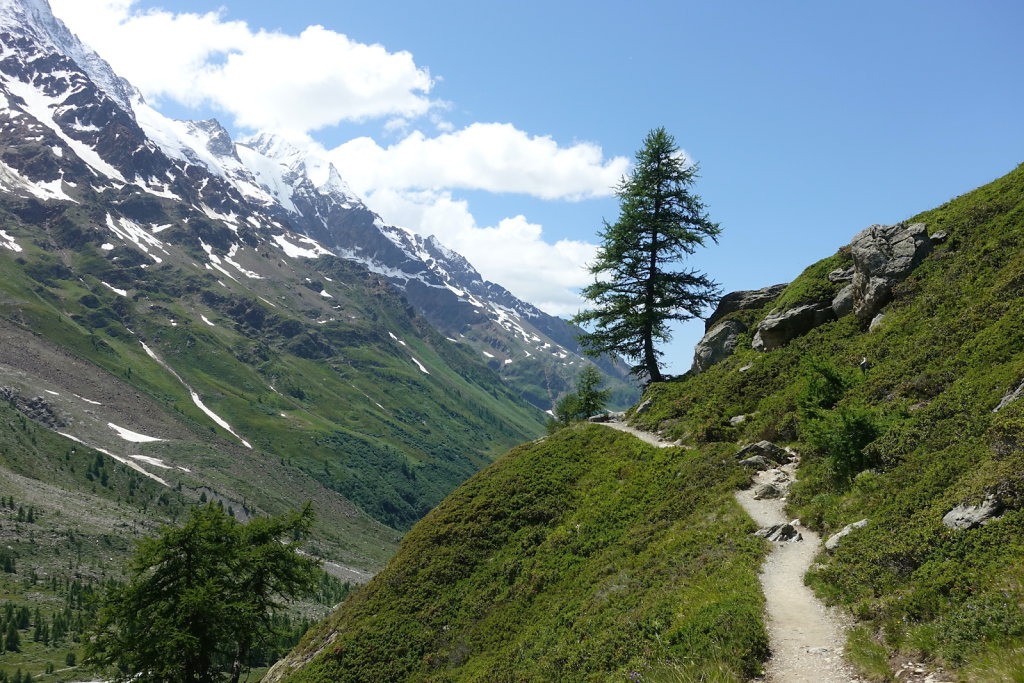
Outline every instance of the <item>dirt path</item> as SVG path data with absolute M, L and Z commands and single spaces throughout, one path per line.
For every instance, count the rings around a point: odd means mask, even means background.
M 794 525 L 802 537 L 801 541 L 775 542 L 759 576 L 766 599 L 767 622 L 772 656 L 766 666 L 765 683 L 851 683 L 859 680 L 851 671 L 842 656 L 846 633 L 842 620 L 818 600 L 802 580 L 820 547 L 820 539 L 816 533 L 798 523 Z M 792 522 L 785 516 L 784 501 L 778 498 L 755 500 L 754 493 L 759 486 L 770 482 L 785 490 L 794 479 L 797 461 L 778 468 L 757 473 L 750 488 L 735 492 L 736 500 L 761 528 Z M 607 426 L 631 434 L 656 447 L 677 446 L 654 435 L 614 421 L 603 423 Z
M 848 683 L 859 680 L 849 669 L 842 657 L 845 630 L 841 619 L 821 603 L 802 581 L 820 546 L 820 539 L 816 533 L 798 523 L 794 525 L 802 537 L 800 542 L 773 542 L 773 548 L 763 566 L 759 577 L 766 599 L 767 622 L 772 656 L 766 666 L 765 681 L 772 683 Z M 737 501 L 759 526 L 766 527 L 793 521 L 786 518 L 783 501 L 778 499 L 754 500 L 754 491 L 762 484 L 772 482 L 784 487 L 795 478 L 796 462 L 778 468 L 757 473 L 752 487 L 735 493 Z
M 666 447 L 677 446 L 678 444 L 661 439 L 658 435 L 631 427 L 619 420 L 600 423 L 611 428 L 631 434 L 645 442 L 656 447 Z

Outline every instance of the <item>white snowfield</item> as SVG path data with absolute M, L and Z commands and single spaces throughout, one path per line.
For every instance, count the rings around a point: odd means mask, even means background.
M 425 374 L 430 374 L 429 372 L 419 360 L 414 357 L 410 356 L 410 357 L 419 369 Z
M 160 441 L 164 440 L 162 439 L 141 434 L 119 426 L 113 423 L 108 423 L 108 427 L 117 432 L 118 436 L 124 440 L 136 443 L 143 443 Z

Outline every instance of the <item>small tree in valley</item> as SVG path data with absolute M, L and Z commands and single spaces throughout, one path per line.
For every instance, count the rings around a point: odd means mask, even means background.
M 678 265 L 708 239 L 716 241 L 721 228 L 710 220 L 700 197 L 689 190 L 697 177 L 698 166 L 687 163 L 672 137 L 662 127 L 649 132 L 636 156 L 636 165 L 629 177 L 623 179 L 615 192 L 620 200 L 620 216 L 614 224 L 605 223 L 596 260 L 589 269 L 597 280 L 583 290 L 583 295 L 595 306 L 576 315 L 573 321 L 593 328 L 579 337 L 589 355 L 616 353 L 633 360 L 633 373 L 654 382 L 663 380 L 656 342 L 670 341 L 669 323 L 699 317 L 704 309 L 718 301 L 719 286 L 702 272 Z

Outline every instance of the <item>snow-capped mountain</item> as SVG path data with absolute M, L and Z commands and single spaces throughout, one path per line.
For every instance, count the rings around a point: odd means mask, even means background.
M 0 124 L 5 148 L 0 156 L 0 190 L 45 204 L 52 202 L 104 203 L 111 210 L 102 220 L 116 237 L 158 261 L 162 239 L 180 239 L 205 252 L 206 267 L 234 278 L 269 277 L 265 267 L 268 248 L 296 258 L 332 253 L 358 263 L 388 279 L 424 317 L 453 342 L 468 345 L 534 404 L 547 410 L 586 363 L 575 340 L 576 328 L 522 301 L 497 284 L 485 281 L 467 260 L 435 239 L 387 224 L 356 195 L 332 165 L 267 132 L 237 143 L 217 121 L 179 121 L 163 116 L 91 49 L 81 44 L 51 12 L 45 0 L 0 0 Z M 625 401 L 633 397 L 624 364 L 605 359 L 599 364 Z M 160 226 L 169 225 L 167 210 L 154 199 L 178 201 L 174 216 L 188 225 L 161 234 Z

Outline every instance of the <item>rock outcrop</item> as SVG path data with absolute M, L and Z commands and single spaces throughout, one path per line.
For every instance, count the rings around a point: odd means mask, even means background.
M 824 544 L 825 549 L 829 551 L 835 550 L 841 543 L 843 539 L 855 530 L 865 527 L 868 523 L 868 519 L 863 519 L 856 522 L 846 525 L 843 529 L 829 537 Z
M 839 291 L 833 299 L 831 304 L 835 318 L 840 318 L 852 312 L 854 307 L 854 289 L 852 284 L 848 284 Z
M 758 351 L 770 351 L 782 346 L 791 340 L 804 334 L 815 327 L 835 319 L 835 315 L 830 302 L 802 305 L 782 312 L 772 312 L 758 325 L 756 333 L 752 343 L 753 348 Z
M 1021 381 L 1017 387 L 1003 396 L 998 405 L 994 408 L 992 412 L 998 412 L 1024 395 L 1024 381 Z
M 989 493 L 979 505 L 962 504 L 955 507 L 943 516 L 942 523 L 948 528 L 956 530 L 967 530 L 985 524 L 1001 515 L 1004 509 L 1002 503 L 994 496 Z
M 832 271 L 827 275 L 827 279 L 831 282 L 835 283 L 846 282 L 851 282 L 854 275 L 854 267 L 851 266 L 846 268 L 838 268 Z
M 696 346 L 692 370 L 696 373 L 700 373 L 731 355 L 735 349 L 739 335 L 747 329 L 746 325 L 736 320 L 727 320 L 716 325 L 708 331 Z
M 776 464 L 785 464 L 790 462 L 792 458 L 791 454 L 786 450 L 767 440 L 763 440 L 746 446 L 734 454 L 734 458 L 741 461 L 756 457 L 764 458 L 768 462 Z
M 66 422 L 58 416 L 51 404 L 42 397 L 27 398 L 18 394 L 16 390 L 11 387 L 0 387 L 0 400 L 8 402 L 25 416 L 51 429 L 61 429 L 67 426 Z
M 852 257 L 854 261 L 853 288 L 854 303 L 853 312 L 863 321 L 871 320 L 891 298 L 893 286 L 908 275 L 931 252 L 933 241 L 928 237 L 925 224 L 921 223 L 908 224 L 900 223 L 891 226 L 873 225 L 859 232 L 850 243 Z
M 716 309 L 705 321 L 705 330 L 709 331 L 723 317 L 736 311 L 760 308 L 770 303 L 783 292 L 789 283 L 782 283 L 756 290 L 744 290 L 732 292 L 722 297 Z

